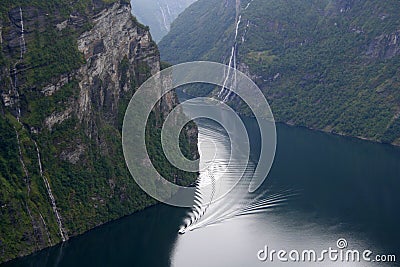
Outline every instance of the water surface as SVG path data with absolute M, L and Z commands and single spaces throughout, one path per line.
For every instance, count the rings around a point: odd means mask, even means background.
M 399 207 L 400 197 L 400 150 L 394 147 L 330 135 L 299 128 L 278 125 L 278 144 L 276 158 L 267 180 L 255 195 L 247 195 L 244 191 L 234 192 L 225 200 L 214 204 L 204 217 L 215 215 L 207 224 L 179 236 L 178 231 L 187 221 L 191 214 L 190 209 L 174 208 L 161 204 L 97 228 L 81 236 L 74 238 L 63 244 L 6 264 L 5 266 L 174 266 L 180 267 L 191 266 L 281 266 L 278 262 L 271 263 L 259 262 L 256 253 L 266 245 L 274 249 L 325 249 L 336 246 L 336 241 L 340 238 L 346 238 L 351 249 L 370 249 L 376 253 L 400 255 Z M 284 205 L 270 208 L 260 213 L 244 215 L 220 221 L 214 221 L 226 210 L 234 210 L 245 204 L 255 196 L 266 198 L 288 190 L 301 192 L 299 196 L 284 201 Z M 204 121 L 199 126 L 208 139 L 215 133 L 217 145 L 222 149 L 228 146 L 228 139 L 221 138 L 221 132 L 217 125 Z M 340 263 L 326 263 L 319 266 L 381 266 L 377 263 L 372 264 Z M 257 131 L 253 130 L 252 146 L 255 159 L 258 145 Z M 255 120 L 246 118 L 246 125 L 251 129 L 256 129 Z M 392 263 L 384 266 L 396 266 Z M 202 150 L 208 147 L 204 144 Z

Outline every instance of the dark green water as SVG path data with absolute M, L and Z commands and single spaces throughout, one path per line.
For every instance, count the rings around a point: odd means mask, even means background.
M 304 129 L 278 125 L 278 141 L 277 154 L 272 170 L 261 191 L 268 195 L 286 189 L 301 190 L 301 195 L 282 206 L 258 214 L 242 216 L 181 235 L 177 232 L 187 215 L 188 210 L 161 205 L 155 206 L 117 221 L 109 223 L 81 236 L 73 238 L 64 244 L 9 263 L 3 266 L 179 266 L 280 266 L 279 263 L 264 263 L 257 260 L 257 251 L 268 245 L 276 249 L 287 248 L 320 249 L 330 246 L 335 247 L 337 238 L 346 238 L 351 248 L 364 250 L 368 249 L 380 254 L 397 254 L 398 262 L 400 255 L 400 213 L 400 149 L 384 145 L 377 144 L 315 132 Z M 317 266 L 381 266 L 377 263 L 371 264 L 339 263 L 337 265 L 321 264 Z M 250 129 L 255 127 L 253 119 L 246 119 Z M 256 135 L 252 144 L 258 146 Z M 383 266 L 395 266 L 394 262 Z

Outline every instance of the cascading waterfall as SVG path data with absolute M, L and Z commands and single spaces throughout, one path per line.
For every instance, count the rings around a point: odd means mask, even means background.
M 20 21 L 21 27 L 20 48 L 21 52 L 20 55 L 20 59 L 16 64 L 15 62 L 13 70 L 10 76 L 12 89 L 13 89 L 17 104 L 17 114 L 16 116 L 17 120 L 20 124 L 22 127 L 22 123 L 20 122 L 21 112 L 19 104 L 20 101 L 17 80 L 17 72 L 16 67 L 23 59 L 23 55 L 26 51 L 25 41 L 24 36 L 24 29 L 22 8 L 20 6 Z M 20 141 L 19 134 L 16 128 L 14 126 L 14 128 L 16 135 L 19 153 L 19 157 L 25 176 L 25 182 L 27 183 L 28 189 L 28 196 L 30 192 L 29 177 L 28 172 L 25 164 L 23 160 L 23 158 Z M 13 75 L 14 79 L 13 81 L 12 77 Z
M 22 7 L 19 8 L 20 14 L 20 28 L 21 26 L 20 35 L 20 59 L 14 64 L 13 69 L 10 73 L 10 77 L 12 90 L 16 100 L 16 118 L 20 125 L 24 127 L 20 120 L 21 116 L 20 100 L 20 96 L 18 88 L 17 69 L 17 65 L 23 61 L 23 55 L 27 52 L 25 39 L 24 34 L 25 33 Z M 64 242 L 69 238 L 63 229 L 61 217 L 57 209 L 56 202 L 54 197 L 49 183 L 47 179 L 43 174 L 42 164 L 40 154 L 40 150 L 35 140 L 34 142 L 37 153 L 39 169 L 40 175 L 45 185 L 48 195 L 50 199 L 52 208 L 56 218 L 62 240 Z M 18 147 L 19 157 L 25 176 L 25 181 L 27 185 L 28 189 L 28 197 L 31 190 L 30 185 L 29 174 L 26 166 L 23 159 L 22 151 L 21 147 L 19 134 L 16 128 L 14 127 L 17 139 Z M 41 213 L 39 212 L 42 221 L 46 231 L 50 245 L 52 242 L 50 238 L 50 234 L 48 230 L 47 225 Z M 28 214 L 33 218 L 30 211 L 27 205 Z
M 20 39 L 20 59 L 14 64 L 12 72 L 10 74 L 10 80 L 13 93 L 16 99 L 16 118 L 19 124 L 23 127 L 23 126 L 20 120 L 21 115 L 20 102 L 20 97 L 18 88 L 17 71 L 17 65 L 22 62 L 23 56 L 26 52 L 26 45 L 24 35 L 24 25 L 22 9 L 21 7 L 19 8 L 20 14 L 20 21 L 21 29 L 20 34 L 21 32 Z M 18 131 L 14 126 L 14 130 L 16 135 L 18 150 L 19 159 L 24 173 L 25 177 L 24 181 L 27 187 L 27 194 L 29 198 L 31 190 L 30 183 L 30 179 L 28 171 L 24 161 L 21 146 L 20 137 Z M 33 227 L 34 234 L 36 235 L 37 231 L 32 213 L 27 203 L 25 203 L 25 206 Z M 47 227 L 45 223 L 43 217 L 42 219 L 43 223 L 48 234 Z M 36 239 L 36 246 L 38 246 Z
M 231 67 L 236 70 L 237 66 L 236 65 L 237 43 L 237 39 L 238 31 L 241 21 L 241 15 L 239 15 L 238 20 L 236 24 L 235 36 L 234 41 L 235 39 L 234 44 L 231 49 L 231 55 L 230 57 L 228 66 Z M 231 69 L 229 68 L 227 72 L 226 76 L 224 80 L 224 83 L 218 96 L 218 97 L 222 98 L 225 93 L 225 91 L 228 91 L 223 101 L 226 102 L 228 99 L 230 95 L 230 91 L 226 87 L 226 85 L 229 79 L 231 74 L 230 73 Z M 236 87 L 236 71 L 234 74 L 234 84 Z
M 251 0 L 246 6 L 244 9 L 245 10 L 247 10 L 250 6 L 254 0 Z
M 241 25 L 242 15 L 240 15 L 240 7 L 241 3 L 240 0 L 236 0 L 236 19 L 235 23 L 236 23 L 234 43 L 231 49 L 231 55 L 229 61 L 228 66 L 234 69 L 235 70 L 237 69 L 237 61 L 238 43 L 237 39 L 240 25 Z M 229 68 L 224 80 L 224 83 L 218 95 L 218 99 L 223 97 L 223 102 L 227 102 L 231 96 L 232 92 L 228 89 L 227 90 L 226 85 L 230 77 L 230 68 Z M 243 44 L 245 42 L 244 38 L 246 33 L 247 33 L 249 26 L 249 22 L 248 20 L 246 28 L 243 34 L 241 40 Z M 234 80 L 234 86 L 236 86 L 237 82 L 237 76 L 235 71 L 233 78 Z M 243 9 L 246 10 L 249 8 L 251 4 L 254 0 L 252 0 L 246 5 L 247 6 Z
M 41 213 L 39 212 L 40 217 L 44 226 L 48 239 L 49 245 L 52 246 L 52 242 L 49 231 L 48 230 L 47 224 L 46 223 Z
M 23 55 L 26 51 L 26 45 L 24 35 L 24 27 L 23 14 L 21 6 L 20 8 L 20 20 L 21 28 L 20 45 L 21 50 L 20 53 L 20 57 L 21 61 L 23 59 Z
M 169 31 L 169 27 L 168 25 L 166 16 L 163 8 L 161 4 L 160 3 L 159 1 L 158 4 L 163 18 L 164 26 L 167 31 Z
M 37 152 L 38 162 L 40 175 L 43 180 L 44 183 L 49 197 L 51 201 L 52 208 L 56 218 L 59 229 L 60 235 L 62 239 L 63 243 L 64 242 L 69 238 L 63 229 L 62 220 L 57 208 L 55 199 L 52 193 L 52 191 L 49 183 L 47 178 L 43 175 L 43 170 L 41 161 L 40 150 L 35 140 L 34 142 Z
M 18 61 L 14 64 L 12 71 L 10 71 L 10 80 L 13 93 L 14 96 L 16 100 L 16 111 L 17 115 L 16 117 L 19 123 L 20 121 L 21 114 L 20 103 L 20 97 L 18 88 L 17 69 L 17 65 L 23 61 L 23 55 L 27 52 L 25 39 L 24 35 L 25 29 L 24 30 L 23 12 L 21 7 L 19 8 L 20 14 L 20 26 L 21 28 L 19 41 L 20 39 L 20 57 Z
M 166 5 L 167 11 L 170 17 L 172 17 L 172 14 L 170 8 L 168 4 L 168 2 L 166 2 Z
M 236 26 L 235 31 L 234 43 L 231 49 L 231 53 L 229 61 L 228 66 L 235 69 L 237 68 L 236 64 L 237 46 L 237 38 L 239 29 L 241 22 L 241 17 L 243 17 L 239 14 L 240 12 L 240 0 L 236 0 L 236 17 L 235 22 Z M 225 102 L 229 99 L 230 93 L 229 89 L 226 88 L 226 85 L 230 77 L 230 68 L 229 68 L 226 74 L 224 81 L 224 83 L 218 95 L 219 98 L 221 98 L 225 95 L 223 102 Z M 234 85 L 236 85 L 236 72 L 234 76 L 235 81 Z M 226 91 L 229 91 L 225 94 L 225 93 Z

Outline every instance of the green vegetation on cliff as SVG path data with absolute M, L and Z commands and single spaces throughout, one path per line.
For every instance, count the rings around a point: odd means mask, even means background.
M 400 144 L 400 72 L 400 4 L 394 0 L 387 1 L 369 0 L 365 1 L 349 0 L 312 0 L 280 1 L 246 0 L 241 3 L 241 23 L 239 27 L 237 56 L 240 70 L 248 72 L 263 91 L 271 104 L 276 120 L 301 126 L 389 143 Z M 215 0 L 199 0 L 187 10 L 175 21 L 170 32 L 159 44 L 163 60 L 175 63 L 193 60 L 211 60 L 227 63 L 234 40 L 235 20 L 235 0 L 229 0 L 225 6 Z
M 0 64 L 0 262 L 31 253 L 62 241 L 61 231 L 65 237 L 77 235 L 101 224 L 142 209 L 156 202 L 147 196 L 137 185 L 126 167 L 121 146 L 121 128 L 125 109 L 138 86 L 160 68 L 159 53 L 156 44 L 149 37 L 148 29 L 131 16 L 128 1 L 91 0 L 69 1 L 60 0 L 54 1 L 4 1 L 0 2 L 0 33 L 1 39 Z M 172 181 L 179 175 L 178 183 L 188 185 L 196 179 L 196 174 L 181 173 L 158 155 L 161 150 L 158 138 L 160 126 L 150 119 L 147 139 L 150 155 L 165 177 Z M 196 156 L 196 137 L 188 131 L 182 133 L 181 142 L 183 151 L 189 156 Z M 45 181 L 48 181 L 61 221 L 61 226 L 53 209 L 52 200 Z M 104 36 L 97 36 L 91 31 L 95 26 L 97 34 L 103 32 Z M 155 109 L 152 116 L 160 116 L 161 110 Z M 25 31 L 22 36 L 21 13 Z M 116 28 L 109 30 L 110 23 Z M 101 20 L 95 19 L 103 15 Z

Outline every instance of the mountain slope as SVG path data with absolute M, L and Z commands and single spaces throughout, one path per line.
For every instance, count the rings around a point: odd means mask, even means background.
M 400 6 L 397 1 L 357 0 L 329 0 L 279 1 L 247 0 L 240 3 L 240 12 L 236 14 L 234 0 L 228 0 L 221 7 L 216 0 L 201 0 L 188 8 L 175 22 L 170 32 L 159 44 L 162 59 L 174 63 L 192 60 L 212 60 L 228 64 L 231 47 L 234 43 L 235 20 L 241 15 L 241 22 L 238 29 L 237 48 L 236 52 L 239 69 L 249 74 L 260 87 L 268 98 L 277 121 L 347 135 L 400 145 L 400 83 L 399 79 L 400 55 Z M 232 12 L 230 23 L 220 23 L 220 16 Z M 211 11 L 210 6 L 217 6 L 218 10 Z M 210 30 L 215 21 L 217 30 Z
M 179 14 L 185 10 L 189 5 L 197 0 L 160 0 L 156 1 L 142 0 L 131 0 L 133 14 L 143 23 L 149 26 L 152 35 L 155 41 L 159 41 L 169 32 L 171 23 L 177 18 Z
M 138 86 L 150 76 L 160 70 L 159 51 L 147 28 L 138 22 L 131 14 L 129 2 L 123 1 L 82 0 L 71 3 L 65 0 L 49 1 L 8 1 L 1 2 L 0 33 L 0 93 L 2 102 L 0 110 L 0 262 L 56 244 L 101 224 L 144 208 L 156 203 L 137 186 L 126 167 L 121 146 L 121 133 L 122 121 L 128 102 Z M 149 122 L 147 143 L 156 167 L 171 180 L 177 176 L 186 178 L 176 182 L 186 185 L 195 181 L 195 174 L 184 175 L 167 163 L 161 155 L 160 141 L 156 139 L 160 131 L 160 118 L 178 102 L 174 93 L 163 98 L 162 105 L 155 109 Z M 195 127 L 188 127 L 182 136 L 183 151 L 188 155 L 196 157 L 197 135 Z

